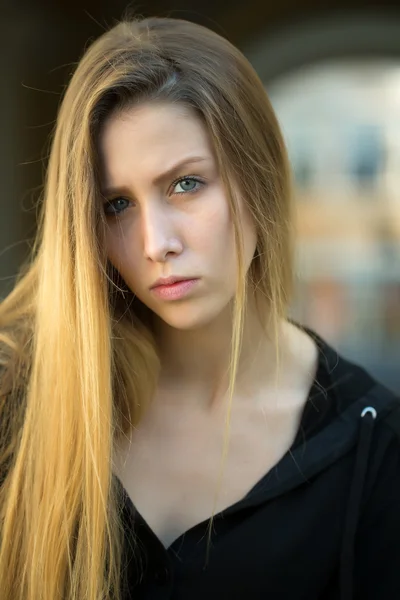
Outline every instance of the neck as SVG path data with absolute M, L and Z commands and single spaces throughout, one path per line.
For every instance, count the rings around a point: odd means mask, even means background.
M 212 322 L 199 329 L 187 331 L 175 329 L 160 321 L 157 322 L 156 333 L 161 360 L 160 388 L 167 390 L 185 390 L 185 397 L 192 397 L 194 402 L 210 406 L 226 395 L 229 378 L 229 370 L 232 330 L 232 308 L 228 309 Z M 269 379 L 274 386 L 277 362 L 274 340 L 267 335 L 259 319 L 255 306 L 249 303 L 244 320 L 243 336 L 235 386 L 235 392 L 248 394 L 251 387 L 256 388 Z

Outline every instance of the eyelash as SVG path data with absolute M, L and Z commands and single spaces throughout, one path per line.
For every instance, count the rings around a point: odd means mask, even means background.
M 177 179 L 171 183 L 171 187 L 173 188 L 178 184 L 184 181 L 188 181 L 188 180 L 196 182 L 200 186 L 204 185 L 205 182 L 197 176 L 190 175 L 186 175 Z M 124 198 L 120 196 L 107 201 L 104 204 L 104 209 L 106 216 L 112 217 L 116 217 L 122 213 L 126 210 L 126 208 L 119 211 L 108 213 L 106 211 L 107 207 L 113 206 L 113 203 L 119 200 L 124 200 L 129 201 Z M 193 194 L 199 191 L 199 186 L 193 190 L 180 192 L 174 192 L 178 195 Z
M 181 177 L 176 180 L 172 182 L 171 187 L 174 188 L 177 184 L 182 182 L 185 181 L 193 181 L 201 185 L 204 185 L 204 181 L 198 177 L 193 175 L 186 175 L 188 176 Z M 198 187 L 195 189 L 190 191 L 182 192 L 175 192 L 178 194 L 189 194 L 197 192 L 199 188 Z

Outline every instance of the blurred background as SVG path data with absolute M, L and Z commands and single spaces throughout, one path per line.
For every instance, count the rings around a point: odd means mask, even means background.
M 188 19 L 210 27 L 240 47 L 260 75 L 281 123 L 295 176 L 297 244 L 296 295 L 291 309 L 293 317 L 312 328 L 352 359 L 366 366 L 374 375 L 394 391 L 400 391 L 400 0 L 306 0 L 229 0 L 158 0 L 128 4 L 123 0 L 9 0 L 0 0 L 0 59 L 2 82 L 0 97 L 1 134 L 0 139 L 0 297 L 4 297 L 11 288 L 18 269 L 26 255 L 36 230 L 36 202 L 40 194 L 51 135 L 60 98 L 70 75 L 87 44 L 122 17 L 127 8 L 139 15 L 171 16 Z

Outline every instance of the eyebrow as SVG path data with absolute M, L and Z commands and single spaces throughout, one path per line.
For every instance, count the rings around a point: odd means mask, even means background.
M 173 165 L 165 171 L 156 177 L 153 182 L 158 185 L 177 174 L 182 168 L 188 165 L 192 164 L 211 160 L 211 157 L 205 156 L 192 156 L 184 159 Z M 104 196 L 109 196 L 117 194 L 124 193 L 127 191 L 126 186 L 120 187 L 113 187 L 104 187 L 102 192 Z

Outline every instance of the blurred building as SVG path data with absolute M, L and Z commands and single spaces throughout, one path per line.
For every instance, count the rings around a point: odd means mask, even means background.
M 359 60 L 355 61 L 342 60 L 299 69 L 294 73 L 276 80 L 268 90 L 284 131 L 295 179 L 298 242 L 297 249 L 297 287 L 293 310 L 295 317 L 314 328 L 335 345 L 367 366 L 394 388 L 400 389 L 400 169 L 400 62 L 382 59 L 378 62 Z

